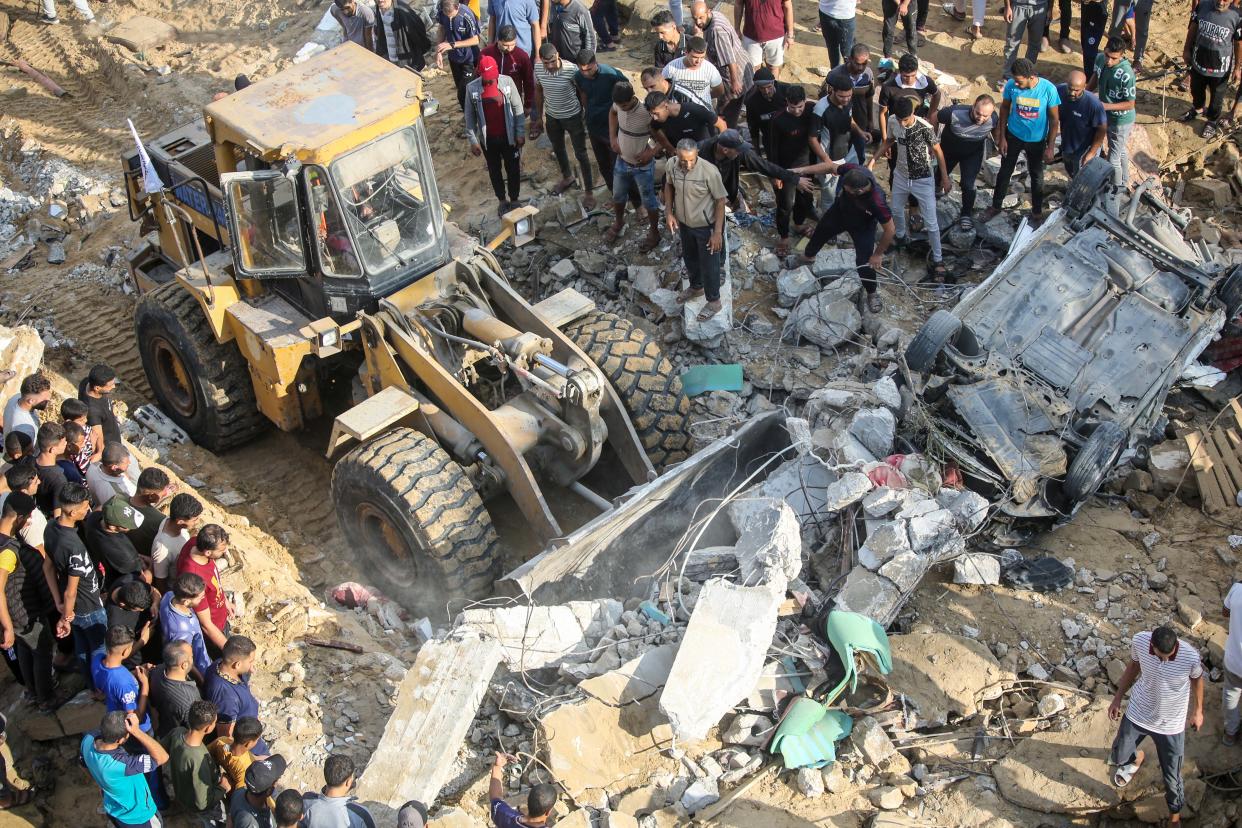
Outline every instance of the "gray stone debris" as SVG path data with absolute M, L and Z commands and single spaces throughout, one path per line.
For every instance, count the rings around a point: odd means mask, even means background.
M 693 814 L 719 801 L 720 797 L 718 782 L 714 779 L 705 778 L 696 780 L 690 784 L 682 795 L 680 803 L 687 813 Z
M 907 593 L 913 590 L 926 573 L 931 564 L 931 560 L 927 556 L 909 552 L 902 552 L 891 559 L 880 568 L 879 575 L 889 579 L 902 593 Z
M 825 492 L 825 510 L 829 512 L 837 512 L 861 500 L 872 489 L 872 484 L 867 475 L 857 472 L 848 472 L 829 485 Z
M 50 264 L 63 264 L 66 260 L 66 252 L 63 243 L 59 242 L 52 242 L 48 244 L 47 262 Z
M 577 268 L 572 259 L 566 258 L 560 260 L 549 269 L 549 274 L 558 279 L 571 279 L 577 275 Z
M 856 566 L 849 572 L 843 585 L 834 599 L 835 608 L 866 615 L 885 627 L 896 614 L 902 597 L 900 592 L 892 582 L 860 566 Z
M 619 622 L 623 608 L 619 601 L 608 599 L 596 601 L 574 601 L 564 605 L 527 607 L 519 606 L 495 609 L 469 609 L 459 615 L 457 626 L 461 628 L 473 628 L 500 642 L 504 661 L 513 669 L 535 669 L 557 665 L 563 662 L 580 663 L 588 661 L 593 644 Z
M 753 713 L 740 713 L 734 716 L 728 728 L 723 731 L 721 741 L 726 744 L 752 747 L 761 745 L 768 737 L 768 732 L 773 726 L 771 720 L 761 715 Z
M 868 535 L 865 541 L 858 550 L 859 563 L 874 571 L 898 555 L 911 551 L 905 521 L 894 520 L 882 523 Z
M 802 266 L 795 269 L 782 271 L 777 278 L 778 304 L 783 307 L 791 308 L 804 298 L 817 292 L 818 283 L 809 266 Z
M 841 290 L 828 288 L 801 301 L 793 311 L 786 326 L 785 340 L 794 342 L 800 336 L 822 348 L 831 350 L 844 343 L 856 340 L 862 324 L 862 318 L 852 298 L 843 296 Z
M 891 410 L 887 408 L 871 408 L 858 411 L 850 423 L 849 432 L 865 446 L 869 452 L 877 457 L 887 456 L 891 451 L 896 431 L 896 420 Z
M 821 460 L 812 455 L 805 455 L 790 460 L 776 469 L 763 481 L 747 490 L 729 504 L 728 513 L 735 530 L 740 537 L 751 520 L 769 507 L 758 500 L 766 498 L 782 499 L 788 504 L 799 521 L 804 547 L 810 549 L 816 546 L 820 538 L 822 517 L 826 504 L 825 492 L 832 481 L 832 476 Z
M 973 532 L 983 525 L 989 513 L 990 504 L 984 497 L 969 489 L 959 490 L 944 488 L 936 496 L 936 501 L 951 513 L 958 529 L 965 534 Z
M 1000 581 L 1000 562 L 998 558 L 984 553 L 967 553 L 954 558 L 954 575 L 953 582 L 957 584 L 980 585 L 998 585 Z
M 816 798 L 824 795 L 825 787 L 822 772 L 816 768 L 800 768 L 795 775 L 795 783 L 802 795 L 809 798 Z
M 787 580 L 797 578 L 802 568 L 800 526 L 792 509 L 783 499 L 765 498 L 754 505 L 765 507 L 751 511 L 752 516 L 746 523 L 734 548 L 744 584 L 757 584 L 766 581 L 774 572 L 778 572 Z
M 863 508 L 866 516 L 876 518 L 883 517 L 896 511 L 901 508 L 904 502 L 901 491 L 882 486 L 871 491 L 863 500 Z
M 865 716 L 855 720 L 849 739 L 851 744 L 868 764 L 883 768 L 899 754 L 888 735 L 876 719 L 871 716 Z
M 873 386 L 873 393 L 884 405 L 895 413 L 901 409 L 901 396 L 895 382 L 891 376 L 883 376 Z
M 765 252 L 754 258 L 754 267 L 756 271 L 762 274 L 774 274 L 779 272 L 782 268 L 781 259 L 771 252 Z
M 823 248 L 817 255 L 811 267 L 811 271 L 818 280 L 833 276 L 839 276 L 855 268 L 855 251 L 851 249 L 831 248 Z

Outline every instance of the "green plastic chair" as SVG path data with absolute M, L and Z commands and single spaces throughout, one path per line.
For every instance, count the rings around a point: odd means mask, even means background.
M 828 693 L 824 703 L 831 706 L 848 686 L 851 692 L 857 689 L 858 678 L 855 655 L 860 653 L 870 658 L 881 674 L 888 675 L 892 669 L 891 649 L 884 629 L 871 618 L 857 613 L 833 610 L 826 620 L 826 637 L 844 662 L 845 674 L 840 683 Z
M 802 695 L 791 702 L 772 739 L 769 748 L 771 752 L 780 754 L 787 769 L 808 767 L 821 768 L 836 760 L 835 743 L 848 736 L 852 729 L 852 720 L 848 714 L 838 710 L 829 710 L 824 705 Z

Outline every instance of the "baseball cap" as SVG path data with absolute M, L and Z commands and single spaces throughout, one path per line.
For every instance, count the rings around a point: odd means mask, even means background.
M 754 72 L 753 79 L 754 84 L 759 85 L 766 85 L 775 84 L 775 79 L 772 70 L 765 66 Z
M 129 531 L 139 528 L 143 522 L 143 515 L 137 508 L 133 506 L 122 496 L 117 495 L 109 499 L 103 508 L 103 518 L 105 523 Z
M 427 809 L 423 803 L 411 799 L 400 808 L 397 819 L 397 828 L 422 828 L 426 825 Z
M 742 146 L 744 142 L 738 130 L 726 129 L 717 137 L 717 143 L 721 146 L 731 149 L 738 149 Z
M 285 771 L 287 766 L 286 760 L 277 753 L 263 760 L 256 760 L 247 768 L 244 779 L 247 792 L 254 794 L 261 794 L 273 788 Z
M 478 68 L 480 77 L 485 81 L 496 81 L 499 76 L 499 71 L 498 66 L 494 58 L 490 56 L 483 56 L 480 61 Z

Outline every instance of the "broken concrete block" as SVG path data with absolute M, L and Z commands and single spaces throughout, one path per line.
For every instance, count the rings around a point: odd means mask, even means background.
M 681 798 L 680 803 L 687 813 L 693 814 L 710 806 L 720 800 L 720 795 L 717 780 L 704 778 L 696 780 L 688 786 Z
M 719 347 L 723 343 L 725 334 L 732 329 L 733 315 L 732 299 L 733 295 L 731 279 L 728 275 L 726 265 L 726 272 L 722 277 L 720 292 L 721 310 L 705 321 L 700 321 L 697 317 L 707 303 L 706 295 L 688 300 L 683 307 L 683 328 L 686 338 L 709 348 Z
M 832 512 L 837 512 L 862 499 L 872 489 L 872 484 L 868 476 L 859 472 L 847 472 L 827 487 L 825 494 L 825 510 Z
M 824 349 L 833 349 L 845 342 L 854 340 L 862 324 L 861 315 L 852 300 L 836 298 L 830 291 L 822 291 L 801 301 L 790 315 L 786 331 L 786 340 L 796 343 L 798 335 Z
M 868 791 L 868 797 L 872 804 L 883 810 L 894 810 L 899 808 L 905 803 L 905 798 L 900 788 L 892 785 L 872 789 Z
M 720 740 L 725 744 L 752 747 L 760 746 L 767 740 L 774 726 L 771 720 L 761 715 L 753 713 L 739 713 L 732 719 L 728 728 L 724 730 Z
M 907 526 L 911 548 L 916 552 L 924 553 L 958 536 L 951 513 L 944 509 L 933 509 L 909 518 Z M 934 506 L 934 502 L 928 501 Z
M 176 38 L 177 30 L 172 26 L 161 20 L 142 15 L 136 15 L 125 20 L 109 30 L 106 39 L 110 42 L 115 43 L 135 52 L 146 51 Z
M 1210 207 L 1221 208 L 1228 206 L 1233 200 L 1232 189 L 1228 181 L 1210 178 L 1199 178 L 1187 181 L 1183 194 L 1186 201 L 1204 204 Z
M 881 486 L 868 493 L 863 499 L 863 510 L 868 517 L 878 518 L 889 514 L 900 508 L 903 502 L 900 491 L 892 489 L 886 486 Z
M 627 269 L 627 278 L 634 291 L 643 296 L 650 298 L 654 292 L 663 288 L 660 278 L 659 271 L 656 267 L 629 265 Z
M 896 414 L 901 409 L 901 396 L 896 384 L 891 376 L 883 376 L 874 385 L 872 391 L 882 404 Z
M 458 626 L 474 628 L 499 642 L 505 663 L 514 669 L 539 669 L 564 662 L 581 663 L 589 659 L 591 645 L 619 621 L 623 608 L 619 601 L 607 599 L 595 601 L 574 601 L 564 605 L 527 607 L 517 606 L 498 609 L 470 609 L 458 616 Z
M 883 768 L 888 762 L 898 755 L 897 751 L 887 733 L 873 716 L 865 716 L 856 720 L 849 736 L 850 743 L 861 755 L 867 763 Z
M 871 408 L 858 411 L 851 422 L 849 428 L 850 433 L 864 445 L 870 453 L 878 457 L 887 456 L 891 451 L 896 429 L 896 421 L 892 411 L 887 408 Z
M 14 376 L 0 385 L 0 400 L 6 402 L 19 393 L 22 381 L 28 376 L 37 372 L 42 362 L 45 345 L 38 331 L 29 325 L 21 325 L 13 327 L 0 326 L 0 365 L 15 372 Z
M 743 529 L 734 549 L 741 571 L 744 584 L 753 585 L 767 582 L 784 583 L 799 576 L 802 565 L 801 554 L 802 550 L 801 527 L 792 509 L 783 499 L 765 498 L 758 502 L 767 506 L 762 509 L 755 509 Z
M 912 591 L 926 573 L 931 564 L 929 557 L 910 552 L 904 552 L 895 556 L 880 568 L 879 574 L 893 582 L 896 587 L 904 593 L 908 593 Z
M 762 274 L 773 274 L 779 272 L 782 268 L 781 259 L 772 252 L 764 252 L 754 258 L 754 267 L 756 271 Z
M 738 586 L 717 578 L 704 585 L 682 638 L 681 645 L 659 702 L 660 709 L 667 717 L 679 739 L 702 739 L 738 701 L 750 693 L 760 675 L 776 628 L 777 610 L 784 597 L 785 585 Z M 719 670 L 719 664 L 729 664 L 728 671 Z
M 1179 483 L 1194 485 L 1194 476 L 1185 473 L 1190 461 L 1190 455 L 1184 440 L 1167 440 L 1152 446 L 1149 451 L 1148 468 L 1152 478 L 1152 493 L 1161 499 L 1167 497 L 1176 489 Z
M 791 308 L 804 298 L 817 292 L 818 282 L 809 267 L 802 266 L 795 269 L 782 271 L 777 278 L 778 304 L 782 307 Z
M 83 734 L 90 731 L 97 730 L 106 711 L 104 704 L 93 699 L 88 691 L 84 690 L 76 695 L 68 702 L 58 708 L 55 715 L 64 735 L 71 736 Z
M 954 575 L 953 582 L 957 584 L 978 585 L 998 585 L 1000 581 L 1000 562 L 998 558 L 985 553 L 968 553 L 960 556 L 954 560 Z
M 591 698 L 578 703 L 562 705 L 544 716 L 540 723 L 540 735 L 545 744 L 549 769 L 572 798 L 579 800 L 590 791 L 616 793 L 632 787 L 655 770 L 677 771 L 676 762 L 658 755 L 671 744 L 672 732 L 661 716 L 654 696 L 631 704 L 615 707 Z
M 909 543 L 907 531 L 904 521 L 895 520 L 883 523 L 869 534 L 864 543 L 858 550 L 858 558 L 860 563 L 873 571 L 878 569 L 894 557 L 912 551 Z
M 969 534 L 978 529 L 986 520 L 990 506 L 989 502 L 979 494 L 969 489 L 958 490 L 946 488 L 936 494 L 936 501 L 951 512 L 958 528 L 963 533 Z
M 423 646 L 399 687 L 394 709 L 357 789 L 360 798 L 384 803 L 395 810 L 411 799 L 432 803 L 452 774 L 459 747 L 473 723 L 474 716 L 488 688 L 489 682 L 501 660 L 501 644 L 473 629 L 455 630 L 447 639 L 430 641 Z
M 703 582 L 713 577 L 726 575 L 739 569 L 735 548 L 731 546 L 714 546 L 693 549 L 688 552 L 686 560 L 680 571 L 683 577 L 692 581 Z
M 835 608 L 861 614 L 873 619 L 882 626 L 887 626 L 895 616 L 902 602 L 902 595 L 893 583 L 861 566 L 856 566 L 849 572 L 843 585 L 834 599 Z
M 839 276 L 855 268 L 855 251 L 851 249 L 825 248 L 819 252 L 810 268 L 814 276 L 818 279 L 835 276 Z
M 579 689 L 607 704 L 616 706 L 641 700 L 657 693 L 666 682 L 678 649 L 679 644 L 666 644 L 651 649 L 617 669 L 579 683 Z
M 563 258 L 554 264 L 549 270 L 549 274 L 556 279 L 565 280 L 571 279 L 577 275 L 577 268 L 572 258 Z
M 802 796 L 810 798 L 817 798 L 823 795 L 825 791 L 824 779 L 821 770 L 817 768 L 800 768 L 795 775 L 795 783 Z
M 825 493 L 832 480 L 832 475 L 816 456 L 808 454 L 790 460 L 780 466 L 762 482 L 745 491 L 728 506 L 730 520 L 740 538 L 747 526 L 768 508 L 761 500 L 768 498 L 782 499 L 790 506 L 801 527 L 802 540 L 805 548 L 815 548 L 820 538 L 820 525 L 826 501 Z

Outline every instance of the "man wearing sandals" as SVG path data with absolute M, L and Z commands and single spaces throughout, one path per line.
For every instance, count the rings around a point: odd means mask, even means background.
M 676 145 L 676 156 L 667 161 L 664 183 L 664 201 L 669 232 L 680 235 L 683 258 L 689 279 L 689 288 L 678 294 L 678 301 L 683 304 L 702 295 L 707 300 L 698 316 L 699 321 L 706 321 L 721 310 L 720 283 L 724 252 L 723 238 L 726 192 L 720 173 L 712 163 L 699 158 L 698 144 L 689 139 L 683 139 Z
M 895 99 L 887 126 L 887 137 L 880 149 L 866 164 L 873 169 L 877 157 L 888 157 L 888 151 L 895 145 L 897 149 L 895 161 L 890 160 L 893 170 L 891 197 L 891 209 L 895 222 L 897 247 L 901 248 L 907 240 L 907 201 L 913 196 L 919 206 L 933 257 L 927 273 L 942 284 L 947 274 L 943 259 L 936 205 L 938 177 L 941 193 L 948 193 L 951 187 L 945 160 L 935 132 L 928 122 L 914 114 L 914 103 L 908 96 Z
M 647 236 L 640 247 L 640 252 L 647 253 L 654 249 L 660 242 L 660 204 L 655 192 L 654 176 L 655 158 L 661 148 L 651 135 L 651 115 L 639 101 L 631 84 L 623 80 L 612 87 L 612 103 L 608 118 L 609 141 L 616 158 L 612 174 L 612 201 L 615 221 L 603 237 L 608 244 L 614 243 L 623 228 L 627 197 L 630 190 L 636 188 L 646 209 L 649 227 Z
M 1199 653 L 1190 643 L 1179 639 L 1172 628 L 1163 625 L 1150 632 L 1139 632 L 1132 638 L 1130 663 L 1121 677 L 1109 710 L 1110 717 L 1121 722 L 1111 750 L 1110 762 L 1115 765 L 1113 784 L 1121 789 L 1129 783 L 1145 760 L 1147 754 L 1137 746 L 1146 738 L 1150 738 L 1155 747 L 1163 776 L 1171 824 L 1180 824 L 1180 812 L 1185 804 L 1181 771 L 1185 750 L 1185 731 L 1187 724 L 1197 731 L 1202 727 L 1204 679 Z M 1130 689 L 1130 701 L 1123 716 L 1121 711 L 1122 699 Z

